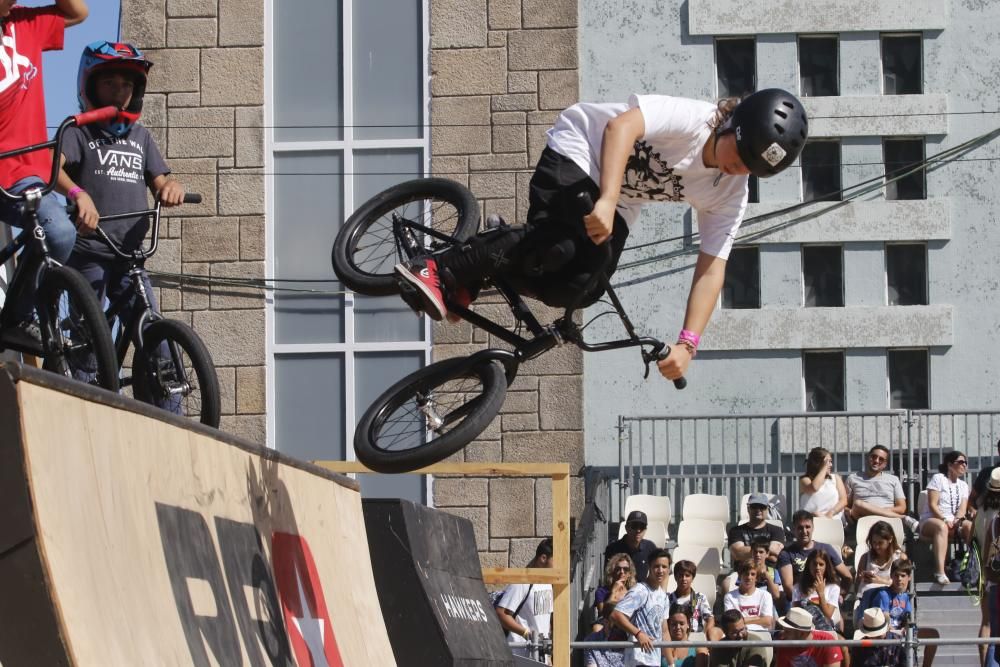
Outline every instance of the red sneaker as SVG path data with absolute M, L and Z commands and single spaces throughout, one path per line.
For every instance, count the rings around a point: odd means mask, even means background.
M 471 304 L 473 300 L 471 293 L 464 287 L 459 287 L 454 293 L 451 299 L 454 305 L 458 305 L 464 308 L 468 308 Z M 462 320 L 461 316 L 448 311 L 446 315 L 447 320 L 452 323 L 456 323 Z
M 397 264 L 394 268 L 404 299 L 413 306 L 414 302 L 419 304 L 421 310 L 434 320 L 438 321 L 442 320 L 447 312 L 443 297 L 435 260 L 428 258 L 418 258 L 410 262 Z M 417 299 L 407 298 L 409 296 Z

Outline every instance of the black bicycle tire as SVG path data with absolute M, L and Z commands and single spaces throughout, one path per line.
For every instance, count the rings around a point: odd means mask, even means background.
M 357 459 L 369 468 L 381 473 L 399 473 L 411 471 L 438 462 L 459 451 L 482 433 L 494 419 L 503 404 L 507 389 L 505 373 L 500 363 L 492 360 L 472 361 L 469 356 L 436 362 L 420 369 L 399 380 L 375 400 L 361 418 L 355 432 L 354 443 Z M 481 402 L 451 430 L 414 448 L 395 452 L 387 452 L 377 446 L 373 440 L 378 436 L 377 431 L 383 424 L 379 422 L 383 415 L 405 404 L 416 389 L 439 386 L 449 380 L 468 375 L 474 372 L 482 381 Z
M 136 399 L 151 404 L 155 403 L 153 393 L 147 384 L 148 372 L 148 356 L 145 350 L 153 350 L 166 341 L 172 341 L 179 345 L 187 355 L 196 376 L 201 396 L 201 413 L 199 419 L 202 424 L 217 428 L 221 418 L 221 394 L 217 371 L 209 351 L 199 336 L 187 325 L 176 320 L 160 319 L 149 324 L 145 329 L 143 336 L 143 348 L 135 350 L 133 357 L 132 378 L 133 395 Z
M 335 273 L 346 287 L 360 294 L 375 296 L 385 296 L 398 294 L 397 282 L 389 266 L 389 273 L 373 274 L 360 269 L 354 261 L 352 255 L 365 231 L 385 213 L 406 203 L 431 198 L 438 198 L 455 206 L 459 216 L 452 236 L 458 241 L 464 241 L 478 231 L 480 213 L 479 204 L 474 195 L 464 185 L 447 179 L 435 178 L 420 178 L 399 183 L 379 193 L 367 201 L 350 216 L 338 233 L 333 246 L 331 259 Z
M 39 305 L 47 310 L 54 304 L 59 292 L 65 292 L 71 299 L 75 307 L 83 318 L 96 362 L 96 384 L 105 389 L 115 392 L 119 391 L 119 370 L 113 342 L 110 330 L 93 288 L 79 272 L 67 266 L 52 266 L 45 269 L 44 276 L 38 293 Z M 63 374 L 62 360 L 46 352 L 43 361 L 43 369 Z M 44 320 L 50 315 L 45 315 L 42 319 L 43 336 L 47 335 Z

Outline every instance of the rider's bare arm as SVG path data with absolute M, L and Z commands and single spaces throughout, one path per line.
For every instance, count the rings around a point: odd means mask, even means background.
M 703 252 L 698 255 L 688 301 L 683 328 L 701 335 L 705 329 L 718 300 L 724 281 L 726 260 Z M 658 363 L 661 374 L 668 379 L 672 380 L 683 376 L 693 356 L 685 345 L 673 345 L 667 358 Z
M 66 27 L 74 26 L 83 22 L 89 16 L 89 10 L 85 0 L 55 0 L 55 5 L 57 9 L 64 17 Z
M 84 233 L 95 230 L 99 220 L 99 213 L 91 197 L 83 189 L 77 189 L 72 198 L 76 204 L 77 212 L 75 223 L 79 232 Z M 57 178 L 56 191 L 70 199 L 69 194 L 77 185 L 64 169 L 66 159 L 64 155 L 60 155 L 60 170 Z
M 155 195 L 159 196 L 163 204 L 168 207 L 180 205 L 183 201 L 185 193 L 183 186 L 175 179 L 171 176 L 161 174 L 153 179 L 150 186 Z
M 628 157 L 632 152 L 635 141 L 642 137 L 645 132 L 645 121 L 641 111 L 637 108 L 632 108 L 609 121 L 604 131 L 601 152 L 601 195 L 592 212 L 584 218 L 585 227 L 589 238 L 596 244 L 603 243 L 612 232 L 616 207 L 619 199 L 622 180 Z

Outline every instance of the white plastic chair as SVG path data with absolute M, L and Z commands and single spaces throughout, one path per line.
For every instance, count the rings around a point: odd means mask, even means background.
M 747 493 L 742 496 L 739 507 L 739 523 L 745 523 L 749 521 L 749 515 L 747 507 L 748 500 L 751 494 Z M 777 504 L 781 508 L 782 512 L 786 512 L 784 497 L 779 494 L 772 494 L 768 493 L 769 505 Z M 782 521 L 769 519 L 769 521 L 777 521 L 776 525 L 780 525 Z
M 657 521 L 668 527 L 672 520 L 672 508 L 669 496 L 661 496 L 642 494 L 635 494 L 627 497 L 625 504 L 623 516 L 627 517 L 630 512 L 638 510 L 645 513 L 649 522 Z
M 844 532 L 844 528 L 841 520 L 828 517 L 815 517 L 813 521 L 813 540 L 819 542 L 827 543 L 834 547 L 839 553 L 843 547 L 845 539 Z
M 892 528 L 898 543 L 902 549 L 904 545 L 905 536 L 903 523 L 901 518 L 892 518 L 870 515 L 859 518 L 857 525 L 856 533 L 857 537 L 857 543 L 854 562 L 855 570 L 860 565 L 862 555 L 868 551 L 867 538 L 872 526 L 880 521 L 886 521 Z
M 726 496 L 706 494 L 693 494 L 685 496 L 682 513 L 683 520 L 694 519 L 704 519 L 722 522 L 724 525 L 729 522 L 729 501 Z
M 721 551 L 725 544 L 725 523 L 706 519 L 684 519 L 678 527 L 677 544 L 687 546 L 698 545 L 717 548 Z
M 697 575 L 705 574 L 716 576 L 721 574 L 722 559 L 720 550 L 716 547 L 701 545 L 695 545 L 683 544 L 674 549 L 672 556 L 672 560 L 674 564 L 682 560 L 692 561 L 697 567 Z

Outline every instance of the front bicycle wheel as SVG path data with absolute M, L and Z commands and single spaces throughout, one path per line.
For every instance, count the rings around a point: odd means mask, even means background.
M 474 361 L 465 357 L 436 362 L 403 378 L 381 395 L 364 414 L 358 424 L 354 440 L 356 457 L 369 468 L 381 473 L 400 473 L 427 466 L 442 460 L 460 450 L 484 431 L 500 410 L 505 397 L 507 385 L 503 367 L 496 361 L 484 360 Z
M 173 320 L 163 319 L 150 323 L 144 331 L 141 349 L 137 349 L 133 357 L 132 374 L 133 395 L 136 399 L 217 428 L 221 418 L 221 402 L 219 382 L 215 366 L 205 345 L 193 330 L 183 323 Z
M 429 253 L 465 240 L 477 232 L 479 221 L 479 205 L 473 194 L 461 184 L 441 178 L 424 178 L 404 182 L 391 187 L 372 198 L 355 211 L 338 233 L 332 251 L 333 270 L 346 287 L 361 294 L 380 296 L 398 294 L 398 289 L 393 271 L 396 263 L 411 259 L 407 248 L 421 248 Z M 429 233 L 428 229 L 440 234 L 440 237 Z
M 43 368 L 73 378 L 117 392 L 119 388 L 119 375 L 117 361 L 110 331 L 93 289 L 82 275 L 68 266 L 51 266 L 46 269 L 38 294 L 38 311 L 44 351 Z

